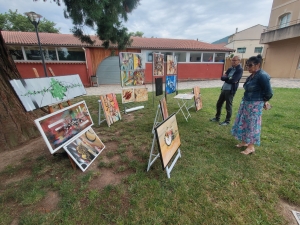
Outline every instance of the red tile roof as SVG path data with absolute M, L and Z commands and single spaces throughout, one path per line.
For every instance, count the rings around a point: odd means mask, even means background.
M 129 48 L 150 49 L 178 50 L 203 51 L 203 50 L 210 51 L 220 51 L 229 52 L 234 50 L 216 44 L 212 44 L 194 40 L 180 39 L 156 38 L 132 37 L 133 41 Z M 71 34 L 67 34 L 45 33 L 40 32 L 39 37 L 42 45 L 61 46 L 66 46 L 91 47 L 91 45 L 82 42 Z M 6 44 L 19 45 L 38 45 L 36 34 L 35 32 L 28 32 L 6 31 L 1 31 Z M 102 47 L 102 42 L 95 35 L 91 35 L 92 40 L 96 41 L 92 47 Z M 116 47 L 116 45 L 112 45 L 112 47 Z

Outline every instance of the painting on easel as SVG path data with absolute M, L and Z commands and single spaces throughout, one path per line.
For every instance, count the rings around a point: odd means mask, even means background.
M 121 120 L 121 115 L 116 97 L 116 95 L 112 93 L 111 94 L 103 95 L 100 96 L 101 103 L 105 116 L 108 126 L 109 126 L 115 122 Z
M 163 120 L 167 119 L 169 115 L 168 116 L 168 112 L 166 100 L 164 96 L 160 101 L 160 107 Z
M 74 139 L 79 135 L 88 129 L 93 125 L 93 122 L 86 105 L 85 100 L 75 104 L 35 120 L 35 123 L 39 130 L 43 138 L 51 153 L 52 154 L 61 148 L 67 142 Z
M 91 127 L 90 129 L 85 132 L 80 136 L 71 142 L 65 145 L 64 148 L 65 150 L 69 155 L 75 162 L 82 171 L 85 171 L 92 163 L 100 153 L 104 150 L 105 146 L 97 135 Z
M 155 128 L 155 133 L 159 149 L 160 157 L 162 164 L 162 166 L 163 170 L 164 170 L 172 158 L 173 156 L 179 148 L 181 144 L 180 139 L 177 122 L 175 113 L 172 114 L 172 115 L 165 120 Z
M 162 54 L 157 53 L 153 53 L 153 76 L 164 76 L 164 55 Z
M 202 110 L 202 100 L 200 92 L 200 88 L 197 86 L 193 88 L 194 98 L 196 111 L 200 110 L 201 108 Z

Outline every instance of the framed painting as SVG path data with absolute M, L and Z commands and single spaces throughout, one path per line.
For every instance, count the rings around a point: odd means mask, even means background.
M 135 102 L 141 102 L 148 101 L 148 89 L 146 88 L 135 88 L 134 92 L 135 98 Z
M 83 172 L 90 166 L 93 162 L 101 153 L 105 148 L 105 146 L 97 135 L 92 128 L 90 128 L 77 138 L 64 146 L 63 148 L 74 161 Z
M 172 115 L 165 120 L 155 128 L 155 133 L 159 150 L 163 170 L 164 170 L 180 146 L 181 144 L 180 139 L 177 122 L 175 113 L 172 114 Z
M 153 76 L 164 76 L 164 55 L 162 54 L 157 53 L 153 53 Z
M 177 84 L 177 75 L 169 75 L 171 76 L 166 76 L 165 88 L 166 94 L 170 94 L 176 92 Z
M 169 115 L 168 116 L 168 112 L 166 100 L 164 96 L 160 101 L 160 106 L 161 112 L 163 119 L 163 120 L 167 119 Z
M 177 65 L 176 56 L 173 57 L 173 55 L 167 55 L 167 69 L 166 74 L 168 75 L 172 75 L 177 74 Z
M 35 120 L 35 123 L 39 130 L 47 146 L 52 154 L 64 146 L 67 141 L 73 140 L 89 129 L 89 127 L 93 125 L 93 122 L 86 105 L 85 100 L 75 104 L 40 118 Z
M 134 58 L 133 53 L 127 52 L 121 52 L 119 53 L 120 67 L 121 71 L 129 71 L 129 70 L 133 71 L 134 69 Z
M 101 103 L 105 116 L 108 125 L 110 128 L 110 125 L 117 121 L 121 120 L 121 115 L 116 97 L 116 95 L 112 93 L 111 94 L 103 95 L 100 96 Z
M 57 76 L 53 77 L 35 78 L 29 79 L 11 80 L 10 82 L 15 91 L 24 107 L 26 111 L 31 111 L 46 106 L 63 102 L 74 98 L 79 96 L 86 95 L 86 91 L 82 82 L 78 74 L 77 75 Z
M 122 89 L 122 101 L 123 105 L 125 103 L 134 102 L 135 100 L 134 92 L 134 88 L 125 88 L 127 89 Z
M 163 78 L 155 78 L 155 86 L 156 96 L 162 95 L 163 93 Z
M 201 108 L 202 110 L 202 100 L 200 92 L 200 88 L 197 86 L 193 88 L 194 98 L 196 111 L 200 110 Z

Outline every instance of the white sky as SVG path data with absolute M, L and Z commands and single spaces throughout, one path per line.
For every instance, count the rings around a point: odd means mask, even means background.
M 145 37 L 169 38 L 184 39 L 196 39 L 210 43 L 225 37 L 234 33 L 237 27 L 239 32 L 240 31 L 259 24 L 268 26 L 268 24 L 273 0 L 254 0 L 250 1 L 242 0 L 191 0 L 187 1 L 177 0 L 141 0 L 139 5 L 129 16 L 128 22 L 124 23 L 129 32 L 143 31 Z M 0 13 L 5 13 L 10 9 L 14 11 L 17 9 L 19 13 L 33 11 L 41 15 L 48 20 L 56 23 L 56 28 L 60 28 L 60 33 L 71 33 L 72 21 L 64 18 L 63 13 L 64 5 L 59 6 L 51 0 L 33 2 L 33 0 L 0 0 Z M 86 33 L 93 34 L 95 33 L 87 28 Z

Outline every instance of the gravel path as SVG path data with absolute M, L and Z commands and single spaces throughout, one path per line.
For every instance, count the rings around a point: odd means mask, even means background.
M 191 81 L 179 82 L 178 84 L 178 88 L 179 90 L 186 89 L 190 89 L 194 87 L 194 86 L 198 86 L 201 88 L 221 87 L 223 83 L 223 81 L 219 80 L 207 80 L 203 81 Z M 117 94 L 121 93 L 122 87 L 118 84 L 116 85 L 99 85 L 99 87 L 90 87 L 86 88 L 87 94 L 88 95 L 101 95 L 109 93 L 113 93 Z M 273 78 L 272 77 L 271 82 L 272 87 L 294 88 L 300 88 L 300 79 L 287 79 Z M 144 87 L 148 88 L 148 91 L 151 92 L 152 90 L 152 86 L 151 84 L 147 84 L 143 86 L 138 86 L 140 87 Z M 239 88 L 243 88 L 241 83 Z

